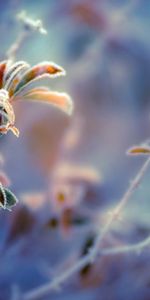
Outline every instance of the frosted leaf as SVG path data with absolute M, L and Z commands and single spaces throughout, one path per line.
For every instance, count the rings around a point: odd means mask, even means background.
M 1 185 L 0 192 L 0 206 L 4 209 L 11 210 L 13 206 L 15 206 L 18 201 L 16 197 L 9 189 L 5 188 Z

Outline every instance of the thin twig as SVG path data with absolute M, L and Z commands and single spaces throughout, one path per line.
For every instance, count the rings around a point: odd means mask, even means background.
M 54 290 L 59 288 L 60 284 L 61 284 L 72 275 L 76 272 L 83 268 L 85 265 L 89 263 L 90 258 L 90 254 L 88 254 L 81 259 L 74 265 L 65 272 L 55 278 L 51 283 L 47 285 L 48 290 L 46 292 L 46 286 L 45 284 L 38 292 L 37 289 L 33 292 L 27 293 L 23 298 L 23 300 L 31 300 L 38 299 L 46 294 L 51 290 Z M 150 246 L 150 236 L 147 237 L 149 238 L 147 238 L 142 241 L 132 245 L 126 245 L 117 247 L 100 249 L 102 250 L 97 254 L 101 256 L 115 255 L 128 253 L 135 252 L 138 254 L 145 248 L 149 246 Z
M 119 218 L 121 212 L 127 203 L 130 198 L 133 194 L 140 184 L 142 179 L 150 164 L 150 156 L 143 165 L 132 182 L 131 183 L 128 190 L 125 193 L 114 210 L 109 215 L 108 221 L 106 223 L 102 230 L 100 229 L 95 243 L 91 251 L 91 256 L 92 260 L 94 260 L 98 251 L 99 247 L 100 247 L 101 243 L 108 232 L 111 228 L 111 226 L 115 220 Z
M 33 291 L 28 292 L 23 296 L 23 300 L 37 300 L 46 295 L 51 291 L 57 288 L 68 279 L 73 275 L 80 270 L 85 266 L 90 263 L 92 263 L 99 254 L 105 255 L 114 254 L 132 251 L 136 251 L 145 247 L 150 244 L 150 237 L 143 241 L 135 245 L 120 247 L 109 249 L 102 249 L 100 253 L 100 247 L 102 242 L 108 233 L 111 229 L 113 223 L 118 217 L 132 195 L 138 187 L 142 180 L 150 164 L 150 156 L 143 165 L 137 174 L 135 178 L 131 183 L 128 190 L 125 193 L 112 213 L 111 213 L 109 218 L 103 229 L 98 231 L 97 237 L 95 243 L 93 247 L 87 255 L 83 257 L 73 264 L 73 266 L 55 278 L 49 283 L 42 285 L 42 286 L 32 290 Z
M 139 253 L 145 248 L 149 246 L 150 246 L 150 236 L 147 237 L 147 238 L 142 241 L 132 245 L 128 244 L 130 245 L 118 246 L 120 247 L 106 248 L 101 250 L 100 255 L 106 256 L 107 255 L 115 255 L 123 253 L 123 254 L 126 253 L 136 252 Z
M 18 21 L 19 21 L 22 23 L 23 27 L 15 42 L 11 45 L 7 52 L 7 58 L 13 61 L 15 60 L 19 50 L 20 50 L 25 43 L 28 37 L 36 31 L 42 34 L 46 34 L 47 32 L 45 28 L 44 28 L 41 20 L 40 19 L 34 20 L 33 19 L 28 17 L 25 11 L 21 11 L 17 16 Z

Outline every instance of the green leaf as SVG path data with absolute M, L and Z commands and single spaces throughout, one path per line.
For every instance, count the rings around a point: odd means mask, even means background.
M 18 201 L 18 200 L 14 194 L 8 189 L 1 186 L 0 193 L 0 205 L 3 209 L 7 209 L 7 210 L 11 211 L 12 207 L 15 206 Z

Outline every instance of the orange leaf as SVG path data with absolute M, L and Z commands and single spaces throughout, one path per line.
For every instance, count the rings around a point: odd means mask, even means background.
M 145 145 L 146 146 L 135 146 L 128 150 L 127 154 L 136 155 L 144 155 L 142 154 L 146 155 L 144 154 L 149 155 L 150 153 L 150 147 Z

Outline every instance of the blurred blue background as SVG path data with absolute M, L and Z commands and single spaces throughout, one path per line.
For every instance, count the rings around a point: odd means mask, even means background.
M 40 104 L 20 102 L 15 104 L 16 124 L 20 131 L 19 139 L 9 133 L 0 140 L 2 154 L 5 161 L 4 169 L 11 180 L 11 188 L 19 199 L 19 204 L 10 212 L 1 211 L 0 222 L 1 251 L 0 274 L 0 300 L 9 299 L 14 295 L 14 285 L 23 293 L 48 281 L 82 255 L 87 241 L 94 237 L 97 226 L 103 226 L 108 212 L 117 202 L 143 162 L 144 158 L 127 156 L 126 151 L 132 146 L 149 140 L 150 116 L 150 44 L 149 32 L 150 20 L 150 1 L 138 0 L 125 1 L 117 0 L 59 0 L 27 1 L 11 0 L 0 2 L 0 29 L 1 43 L 0 52 L 1 60 L 5 59 L 11 46 L 26 29 L 23 23 L 16 18 L 17 14 L 25 9 L 27 17 L 34 20 L 41 19 L 48 33 L 44 35 L 37 32 L 30 33 L 17 51 L 16 60 L 24 60 L 33 65 L 42 61 L 52 61 L 62 66 L 67 71 L 68 76 L 44 82 L 53 90 L 66 92 L 71 95 L 75 108 L 72 118 L 52 107 L 48 107 Z M 77 275 L 62 288 L 60 292 L 41 299 L 122 300 L 127 299 L 150 300 L 149 252 L 145 250 L 139 256 L 131 254 L 114 257 L 107 257 L 91 269 Z M 120 245 L 139 241 L 148 235 L 150 226 L 149 215 L 150 174 L 147 174 L 141 187 L 123 212 L 123 220 L 115 225 L 110 236 L 106 240 L 106 245 Z

